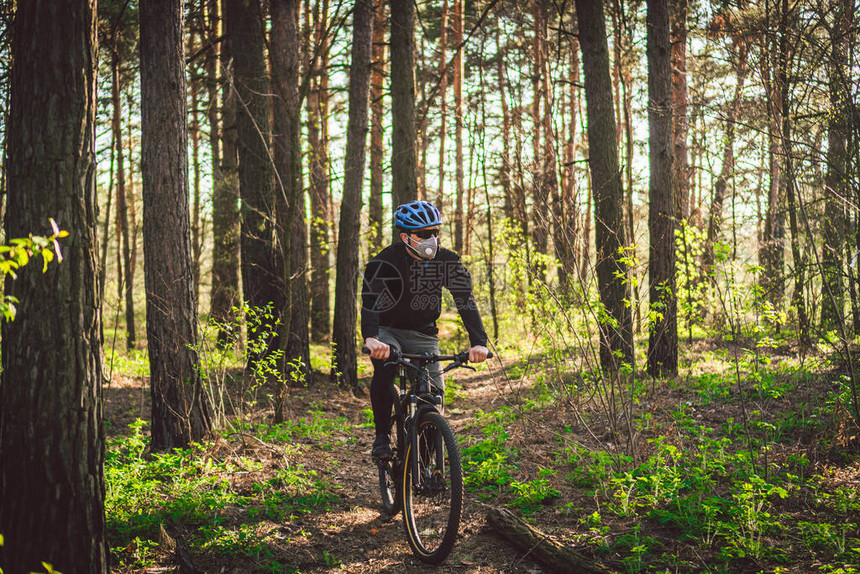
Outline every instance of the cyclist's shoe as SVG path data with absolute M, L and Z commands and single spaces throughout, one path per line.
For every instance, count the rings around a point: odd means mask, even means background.
M 394 456 L 390 444 L 390 440 L 388 434 L 380 434 L 375 437 L 371 455 L 374 460 L 389 460 Z

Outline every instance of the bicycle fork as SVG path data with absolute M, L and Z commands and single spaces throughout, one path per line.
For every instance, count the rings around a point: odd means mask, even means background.
M 418 436 L 419 432 L 418 425 L 418 417 L 420 413 L 417 407 L 417 396 L 411 395 L 409 401 L 405 418 L 405 423 L 406 435 L 410 441 L 409 452 L 413 454 L 409 458 L 409 469 L 404 468 L 404 472 L 409 472 L 413 478 L 412 481 L 413 485 L 420 483 L 419 466 Z

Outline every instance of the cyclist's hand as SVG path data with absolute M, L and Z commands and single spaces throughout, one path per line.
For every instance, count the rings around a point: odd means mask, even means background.
M 477 345 L 470 348 L 468 352 L 469 354 L 469 362 L 474 363 L 479 363 L 484 361 L 488 358 L 489 350 L 485 346 Z
M 365 341 L 365 345 L 370 351 L 371 358 L 375 359 L 384 360 L 388 358 L 390 353 L 390 349 L 389 345 L 373 337 L 368 337 Z

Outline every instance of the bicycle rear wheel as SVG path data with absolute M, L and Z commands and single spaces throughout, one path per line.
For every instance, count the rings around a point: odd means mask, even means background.
M 404 462 L 402 486 L 403 508 L 403 518 L 409 544 L 416 556 L 423 562 L 429 564 L 438 564 L 448 556 L 456 540 L 461 516 L 463 493 L 463 480 L 460 454 L 453 431 L 443 416 L 436 412 L 426 412 L 419 420 L 414 430 L 417 434 L 417 447 L 413 453 L 413 444 L 408 445 Z M 413 463 L 413 458 L 417 458 L 417 465 Z M 412 470 L 417 466 L 417 473 Z
M 396 515 L 401 509 L 402 498 L 399 491 L 399 483 L 396 472 L 397 466 L 395 460 L 387 460 L 378 462 L 379 476 L 379 483 L 383 509 L 386 515 L 392 516 Z

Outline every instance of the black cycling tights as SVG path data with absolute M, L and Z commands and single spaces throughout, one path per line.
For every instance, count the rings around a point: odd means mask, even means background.
M 371 403 L 374 416 L 374 421 L 376 434 L 388 434 L 390 429 L 391 414 L 393 405 L 393 398 L 391 389 L 396 373 L 396 365 L 387 366 L 389 367 L 384 366 L 385 360 L 372 359 L 372 363 L 374 367 L 374 373 L 371 381 L 370 390 Z

